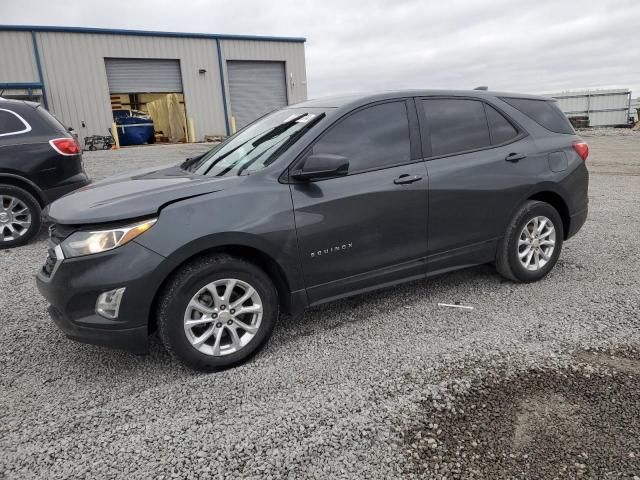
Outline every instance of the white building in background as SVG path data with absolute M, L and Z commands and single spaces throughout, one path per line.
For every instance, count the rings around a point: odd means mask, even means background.
M 74 128 L 81 138 L 93 135 L 105 135 L 114 120 L 113 110 L 147 110 L 146 104 L 170 95 L 177 96 L 188 133 L 186 139 L 201 141 L 208 135 L 228 135 L 235 127 L 240 128 L 269 111 L 307 99 L 304 38 L 143 31 L 89 28 L 0 25 L 0 96 L 41 102 L 65 124 Z
M 631 116 L 633 117 L 634 121 L 634 122 L 638 122 L 640 119 L 640 97 L 637 97 L 637 98 L 631 101 Z
M 590 127 L 627 125 L 629 121 L 631 102 L 631 91 L 627 89 L 608 89 L 606 90 L 596 90 L 570 91 L 544 95 L 557 99 L 559 108 L 570 118 L 581 117 L 588 117 Z

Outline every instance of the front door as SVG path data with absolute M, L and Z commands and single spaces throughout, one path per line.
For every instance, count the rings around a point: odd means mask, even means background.
M 428 184 L 426 167 L 422 160 L 416 131 L 412 126 L 417 119 L 413 100 L 398 100 L 365 107 L 353 112 L 334 125 L 312 146 L 306 155 L 326 153 L 347 157 L 349 161 L 349 173 L 345 176 L 306 183 L 291 183 L 300 257 L 310 303 L 315 303 L 411 277 L 419 278 L 425 274 L 424 261 L 427 249 L 427 206 Z

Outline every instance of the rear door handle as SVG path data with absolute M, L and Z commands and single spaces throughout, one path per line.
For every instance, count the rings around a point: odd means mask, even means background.
M 394 184 L 401 185 L 409 184 L 422 180 L 423 177 L 419 175 L 415 175 L 403 174 L 394 180 Z
M 511 153 L 506 156 L 505 160 L 509 162 L 517 162 L 522 159 L 526 158 L 526 154 L 520 153 Z

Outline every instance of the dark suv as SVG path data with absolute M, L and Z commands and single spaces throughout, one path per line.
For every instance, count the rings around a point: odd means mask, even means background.
M 0 249 L 17 246 L 25 243 L 39 231 L 41 222 L 41 208 L 67 193 L 86 185 L 89 181 L 83 169 L 80 146 L 66 128 L 48 112 L 36 103 L 4 99 L 0 98 Z
M 152 169 L 100 182 L 51 204 L 48 215 L 53 223 L 48 260 L 36 278 L 40 292 L 50 301 L 52 318 L 71 339 L 145 352 L 149 333 L 156 329 L 170 353 L 193 368 L 208 370 L 236 364 L 254 353 L 269 337 L 281 312 L 297 314 L 307 307 L 367 291 L 478 264 L 495 263 L 498 272 L 517 283 L 542 279 L 555 265 L 564 241 L 579 231 L 587 216 L 588 173 L 584 163 L 589 150 L 552 100 L 540 97 L 477 91 L 407 91 L 368 96 L 334 98 L 304 102 L 266 115 L 202 156 L 168 168 Z

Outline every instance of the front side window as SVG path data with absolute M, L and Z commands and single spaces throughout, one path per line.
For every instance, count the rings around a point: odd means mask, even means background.
M 489 147 L 491 143 L 483 105 L 481 101 L 462 99 L 427 99 L 422 102 L 428 126 L 433 156 L 452 154 L 477 149 Z
M 312 154 L 330 154 L 344 156 L 349 160 L 349 173 L 356 173 L 362 171 L 382 168 L 409 162 L 411 158 L 411 153 L 409 125 L 405 101 L 397 101 L 367 107 L 348 116 L 330 129 L 312 148 Z
M 9 110 L 4 109 L 0 109 L 0 136 L 11 135 L 15 134 L 28 132 L 30 129 L 30 127 L 20 116 Z
M 193 173 L 210 176 L 233 176 L 246 175 L 270 165 L 307 132 L 324 114 L 323 109 L 285 109 L 274 112 L 258 120 L 202 156 L 193 161 L 186 161 L 181 168 Z

